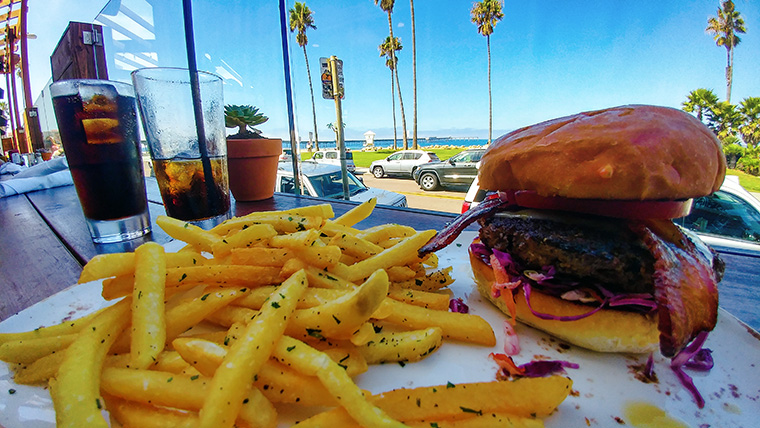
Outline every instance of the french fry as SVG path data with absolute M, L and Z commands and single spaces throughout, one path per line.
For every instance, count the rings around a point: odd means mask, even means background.
M 543 378 L 522 378 L 512 381 L 498 381 L 463 384 L 451 384 L 390 391 L 371 397 L 370 401 L 385 411 L 392 417 L 411 422 L 424 420 L 428 424 L 454 419 L 467 419 L 479 413 L 490 417 L 504 414 L 513 415 L 515 421 L 522 422 L 521 418 L 544 417 L 554 411 L 570 392 L 573 383 L 570 379 L 562 376 L 552 376 Z M 330 411 L 321 413 L 298 424 L 305 428 L 326 426 L 337 427 L 354 427 L 347 412 L 342 409 L 335 409 Z M 486 427 L 503 425 L 472 425 Z M 443 425 L 447 426 L 469 426 L 467 425 Z M 515 426 L 535 426 L 519 424 Z
M 330 302 L 312 308 L 296 310 L 286 329 L 287 334 L 299 338 L 319 338 L 324 337 L 338 339 L 349 339 L 353 333 L 362 326 L 383 302 L 387 295 L 388 283 L 387 274 L 382 270 L 378 270 L 369 277 L 366 282 L 356 289 Z
M 60 352 L 54 352 L 40 358 L 27 365 L 23 365 L 15 369 L 14 378 L 14 382 L 18 384 L 30 385 L 45 382 L 55 376 L 66 353 L 62 351 Z
M 438 327 L 433 327 L 422 330 L 416 330 L 400 332 L 377 333 L 374 338 L 369 341 L 359 349 L 368 364 L 376 364 L 390 362 L 412 362 L 419 361 L 439 348 L 442 343 L 442 330 Z
M 105 368 L 102 373 L 101 388 L 110 395 L 137 402 L 186 410 L 197 411 L 202 407 L 210 388 L 210 378 L 198 376 L 187 376 L 169 372 L 115 368 Z M 276 426 L 276 410 L 257 388 L 253 388 L 247 396 L 243 397 L 238 418 L 243 421 L 254 426 Z
M 154 428 L 193 428 L 197 426 L 198 414 L 138 403 L 111 396 L 104 396 L 109 412 L 114 418 L 120 422 L 122 426 L 129 427 Z
M 83 268 L 78 283 L 84 283 L 104 278 L 132 273 L 134 270 L 134 253 L 115 253 L 113 254 L 102 254 L 94 256 Z
M 338 234 L 345 234 L 355 236 L 362 232 L 349 226 L 342 225 L 330 220 L 326 220 L 320 229 L 321 233 L 325 235 L 330 237 L 334 236 Z
M 77 339 L 79 333 L 73 333 L 64 335 L 16 340 L 7 342 L 0 345 L 0 360 L 12 363 L 31 363 L 39 358 L 43 357 L 54 352 L 59 351 L 67 347 Z
M 356 285 L 331 273 L 310 266 L 305 269 L 309 282 L 311 287 L 334 289 L 352 289 L 356 287 Z
M 379 269 L 385 269 L 394 266 L 402 266 L 417 260 L 417 250 L 423 246 L 436 233 L 433 229 L 417 233 L 405 239 L 400 243 L 373 256 L 346 268 L 345 279 L 352 281 L 360 280 L 367 277 L 373 272 Z
M 352 256 L 361 260 L 368 258 L 383 251 L 383 248 L 371 242 L 347 233 L 341 233 L 339 234 L 335 234 L 329 242 L 330 244 L 339 246 L 345 254 Z
M 412 236 L 417 233 L 412 227 L 395 224 L 385 224 L 366 229 L 357 234 L 356 236 L 374 243 L 377 244 L 392 238 L 402 238 Z
M 52 394 L 56 417 L 57 427 L 67 428 L 90 427 L 107 427 L 108 425 L 101 415 L 103 404 L 99 394 L 100 374 L 106 354 L 120 332 L 125 328 L 129 321 L 130 299 L 125 299 L 103 311 L 88 324 L 79 334 L 76 340 L 66 349 L 64 358 L 53 383 Z
M 163 246 L 153 242 L 149 242 L 139 246 L 135 251 L 135 283 L 132 298 L 132 316 L 131 359 L 130 365 L 135 368 L 146 368 L 154 362 L 165 346 L 166 338 L 166 326 L 164 301 L 165 297 L 166 267 L 166 260 Z
M 393 285 L 398 287 L 431 292 L 436 291 L 449 285 L 454 281 L 451 275 L 452 267 L 448 267 L 431 273 L 425 276 L 395 283 Z
M 314 217 L 327 219 L 334 217 L 334 212 L 330 204 L 321 204 L 312 206 L 294 208 L 294 209 L 271 212 L 252 212 L 244 216 L 226 220 L 220 224 L 211 229 L 211 231 L 220 235 L 226 235 L 232 230 L 239 229 L 239 224 L 261 219 L 270 220 L 275 217 L 284 216 L 291 216 Z
M 46 337 L 60 336 L 77 333 L 93 320 L 102 310 L 100 310 L 76 319 L 70 320 L 66 320 L 58 324 L 44 327 L 40 327 L 30 331 L 11 333 L 0 333 L 0 344 L 12 341 L 34 339 Z
M 310 229 L 308 230 L 282 235 L 273 236 L 269 241 L 269 245 L 273 247 L 282 248 L 301 249 L 313 245 L 320 236 L 320 232 L 315 229 Z
M 210 389 L 200 413 L 199 428 L 231 427 L 234 423 L 234 417 L 239 411 L 241 404 L 251 387 L 250 381 L 269 357 L 278 340 L 282 336 L 290 316 L 295 309 L 298 299 L 307 285 L 305 272 L 298 272 L 285 281 L 258 314 L 255 319 L 248 323 L 242 337 L 235 341 L 230 348 L 222 364 L 216 371 L 211 381 Z
M 409 304 L 435 310 L 448 310 L 450 298 L 449 294 L 445 294 L 436 292 L 428 292 L 399 287 L 394 285 L 389 288 L 388 297 Z
M 383 318 L 384 321 L 414 329 L 420 329 L 437 326 L 442 329 L 444 337 L 489 346 L 495 345 L 495 335 L 490 325 L 482 318 L 476 315 L 445 311 L 431 310 L 411 305 L 388 298 L 384 300 L 381 306 L 381 310 L 390 310 L 389 314 Z
M 249 247 L 269 239 L 277 235 L 277 231 L 269 224 L 257 224 L 243 229 L 236 233 L 226 237 L 212 244 L 211 250 L 215 258 L 219 258 L 228 255 L 233 248 L 240 248 Z
M 221 237 L 211 232 L 206 231 L 199 227 L 190 223 L 167 216 L 162 215 L 157 217 L 156 224 L 164 230 L 171 237 L 187 243 L 199 250 L 211 253 L 213 246 L 221 241 Z
M 249 248 L 240 248 L 232 249 L 230 255 L 230 263 L 234 265 L 255 266 L 263 266 L 282 267 L 286 261 L 296 256 L 295 251 L 289 249 L 261 247 L 253 247 Z
M 351 227 L 365 219 L 372 213 L 376 205 L 376 198 L 371 198 L 348 211 L 333 221 L 336 223 L 345 226 Z
M 340 404 L 361 426 L 369 428 L 382 427 L 405 427 L 405 425 L 388 416 L 385 412 L 367 401 L 361 391 L 346 373 L 344 369 L 324 353 L 317 350 L 300 341 L 287 336 L 283 336 L 273 350 L 273 356 L 285 364 L 306 375 L 317 376 L 330 393 L 338 400 Z
M 392 266 L 386 269 L 390 281 L 395 282 L 402 282 L 416 277 L 416 272 L 407 266 Z

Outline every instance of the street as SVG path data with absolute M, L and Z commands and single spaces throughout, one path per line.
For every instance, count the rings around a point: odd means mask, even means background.
M 413 179 L 409 178 L 385 178 L 377 179 L 364 168 L 357 168 L 357 176 L 360 176 L 368 187 L 381 189 L 395 192 L 406 196 L 409 208 L 415 208 L 436 211 L 440 211 L 460 214 L 466 190 L 456 191 L 443 190 L 428 192 L 421 189 Z

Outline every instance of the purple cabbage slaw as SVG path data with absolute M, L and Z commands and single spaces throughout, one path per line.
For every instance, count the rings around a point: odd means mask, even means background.
M 562 297 L 566 293 L 576 290 L 575 283 L 562 282 L 555 278 L 556 269 L 552 266 L 544 266 L 541 272 L 521 269 L 517 262 L 507 253 L 495 249 L 491 249 L 481 243 L 475 242 L 470 245 L 470 250 L 485 263 L 490 266 L 490 258 L 492 254 L 499 260 L 512 282 L 521 281 L 527 306 L 536 317 L 547 320 L 574 321 L 590 316 L 605 307 L 625 308 L 633 311 L 647 313 L 655 310 L 657 306 L 652 295 L 637 293 L 614 293 L 597 284 L 593 286 L 592 292 L 596 292 L 601 298 L 600 304 L 587 312 L 579 315 L 569 316 L 559 316 L 538 312 L 532 306 L 530 302 L 531 292 L 534 286 L 539 286 L 542 292 L 558 297 Z
M 469 309 L 468 305 L 464 302 L 462 298 L 458 298 L 449 300 L 449 310 L 452 312 L 456 312 L 465 314 L 469 313 Z
M 700 409 L 704 407 L 705 403 L 704 399 L 695 386 L 691 377 L 682 370 L 686 368 L 699 371 L 710 371 L 714 365 L 711 350 L 703 347 L 709 333 L 704 331 L 699 333 L 693 341 L 685 348 L 672 358 L 670 366 L 677 377 L 682 384 L 692 396 Z

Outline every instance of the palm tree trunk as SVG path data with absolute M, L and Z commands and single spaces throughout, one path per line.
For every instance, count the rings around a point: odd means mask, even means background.
M 319 149 L 319 140 L 317 130 L 317 125 L 315 105 L 314 94 L 313 87 L 308 58 L 306 50 L 306 46 L 304 44 L 303 49 L 307 72 L 308 79 L 310 90 L 312 107 L 313 117 L 314 134 L 315 142 L 315 147 L 318 152 Z
M 492 99 L 491 76 L 491 63 L 490 40 L 490 34 L 487 38 L 488 65 L 488 83 L 489 105 L 489 125 L 488 144 L 492 143 Z
M 733 61 L 732 48 L 727 47 L 727 62 L 726 73 L 727 87 L 727 91 L 726 102 L 730 103 L 732 84 L 732 71 Z
M 412 45 L 413 65 L 413 149 L 418 149 L 417 134 L 417 90 L 416 67 L 416 35 L 414 11 L 414 1 L 410 0 L 411 22 Z
M 403 103 L 399 81 L 398 74 L 396 57 L 395 56 L 395 51 L 392 45 L 391 52 L 392 62 L 394 66 L 394 71 L 396 78 L 396 85 L 399 97 L 399 101 L 402 119 L 403 141 L 404 150 L 408 149 L 407 132 Z M 389 29 L 391 40 L 391 44 L 395 40 L 393 34 L 393 29 L 391 16 L 391 12 L 388 10 L 388 15 Z
M 392 105 L 393 127 L 393 149 L 396 150 L 397 148 L 397 126 L 396 122 L 395 99 L 395 86 L 393 69 L 391 67 L 390 71 L 392 88 L 391 92 L 392 96 Z

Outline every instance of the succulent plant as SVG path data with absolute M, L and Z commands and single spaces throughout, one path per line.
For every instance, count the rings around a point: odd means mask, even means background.
M 229 128 L 238 128 L 238 132 L 228 137 L 234 139 L 257 139 L 264 138 L 259 130 L 253 127 L 266 122 L 269 118 L 260 113 L 257 107 L 245 105 L 227 105 L 224 107 L 225 115 L 225 126 Z

